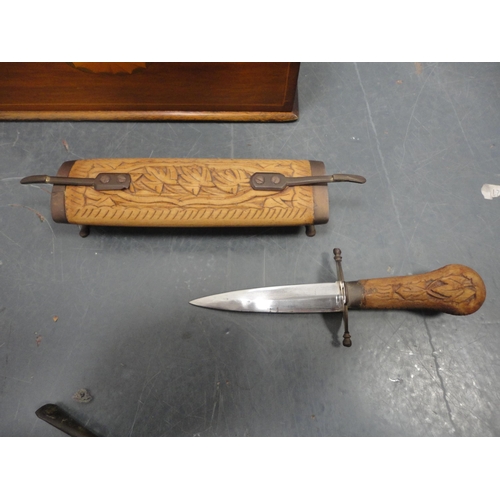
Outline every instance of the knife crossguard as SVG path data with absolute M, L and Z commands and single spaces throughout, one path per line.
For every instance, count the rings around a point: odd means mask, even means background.
M 341 251 L 339 248 L 334 248 L 333 251 L 334 255 L 334 259 L 336 263 L 337 272 L 337 276 L 338 282 L 343 299 L 344 306 L 343 307 L 343 318 L 344 328 L 343 345 L 346 347 L 350 347 L 352 344 L 351 337 L 348 328 L 348 300 L 347 289 L 345 285 L 344 277 L 342 268 L 341 263 L 342 260 Z

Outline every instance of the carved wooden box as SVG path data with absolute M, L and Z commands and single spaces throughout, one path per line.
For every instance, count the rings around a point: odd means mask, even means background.
M 279 172 L 291 177 L 303 177 L 326 174 L 323 162 L 304 160 L 240 159 L 198 159 L 174 158 L 160 159 L 114 158 L 81 160 L 65 162 L 59 169 L 57 176 L 67 178 L 95 179 L 99 174 L 129 174 L 132 180 L 128 188 L 116 190 L 99 190 L 86 186 L 55 185 L 52 190 L 51 210 L 54 221 L 88 226 L 167 227 L 220 227 L 305 226 L 311 230 L 315 224 L 326 224 L 329 218 L 328 188 L 326 184 L 310 186 L 297 186 L 278 191 L 252 189 L 250 181 L 251 175 L 257 172 Z

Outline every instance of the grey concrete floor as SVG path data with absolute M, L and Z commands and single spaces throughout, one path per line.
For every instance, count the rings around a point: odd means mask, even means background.
M 35 411 L 45 403 L 55 402 L 100 436 L 498 436 L 500 432 L 500 352 L 498 295 L 500 282 L 498 258 L 500 199 L 485 200 L 480 190 L 483 184 L 500 184 L 500 65 L 477 63 L 303 63 L 299 78 L 300 120 L 292 123 L 190 123 L 0 122 L 0 436 L 63 436 L 61 432 L 36 418 Z M 79 237 L 77 227 L 51 221 L 49 188 L 19 185 L 20 177 L 33 174 L 54 174 L 65 160 L 101 157 L 191 157 L 316 159 L 324 162 L 329 173 L 349 172 L 366 176 L 366 185 L 330 185 L 330 223 L 317 227 L 317 236 L 306 238 L 303 229 L 182 230 L 95 228 L 86 240 Z M 351 311 L 349 321 L 354 346 L 343 348 L 340 315 L 274 315 L 240 314 L 195 308 L 188 301 L 204 295 L 242 288 L 335 280 L 332 248 L 342 248 L 345 278 L 351 280 L 426 272 L 454 262 L 473 267 L 483 278 L 487 288 L 487 301 L 477 313 L 466 317 L 398 311 Z M 71 396 L 84 387 L 94 396 L 89 404 L 77 403 Z

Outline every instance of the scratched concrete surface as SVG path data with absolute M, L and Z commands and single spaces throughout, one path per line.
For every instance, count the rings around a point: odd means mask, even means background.
M 498 263 L 500 199 L 485 200 L 480 192 L 483 183 L 500 184 L 500 65 L 475 63 L 302 64 L 299 78 L 300 120 L 288 124 L 0 122 L 0 436 L 64 436 L 35 416 L 35 410 L 47 402 L 57 403 L 94 432 L 103 436 L 498 436 L 500 432 L 500 309 L 498 305 L 500 270 Z M 76 226 L 57 224 L 50 219 L 49 188 L 19 185 L 20 177 L 38 173 L 55 174 L 62 161 L 96 157 L 206 157 L 318 159 L 325 162 L 328 171 L 360 174 L 368 178 L 365 185 L 338 184 L 329 186 L 331 219 L 310 239 L 302 229 L 202 230 L 94 229 L 88 239 L 79 238 Z M 394 311 L 354 311 L 349 316 L 354 347 L 342 348 L 342 319 L 337 315 L 265 315 L 228 313 L 192 307 L 187 301 L 209 294 L 248 287 L 335 280 L 332 248 L 341 247 L 346 280 L 424 272 L 455 262 L 475 268 L 484 278 L 488 293 L 484 306 L 474 315 L 463 317 Z M 90 390 L 93 401 L 82 405 L 71 398 L 81 387 Z

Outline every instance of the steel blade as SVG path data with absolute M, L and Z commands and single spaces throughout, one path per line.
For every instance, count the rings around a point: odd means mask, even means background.
M 245 312 L 278 313 L 315 313 L 338 312 L 343 310 L 344 300 L 338 282 L 330 283 L 305 284 L 256 288 L 229 292 L 203 297 L 189 302 L 196 306 L 214 309 Z

